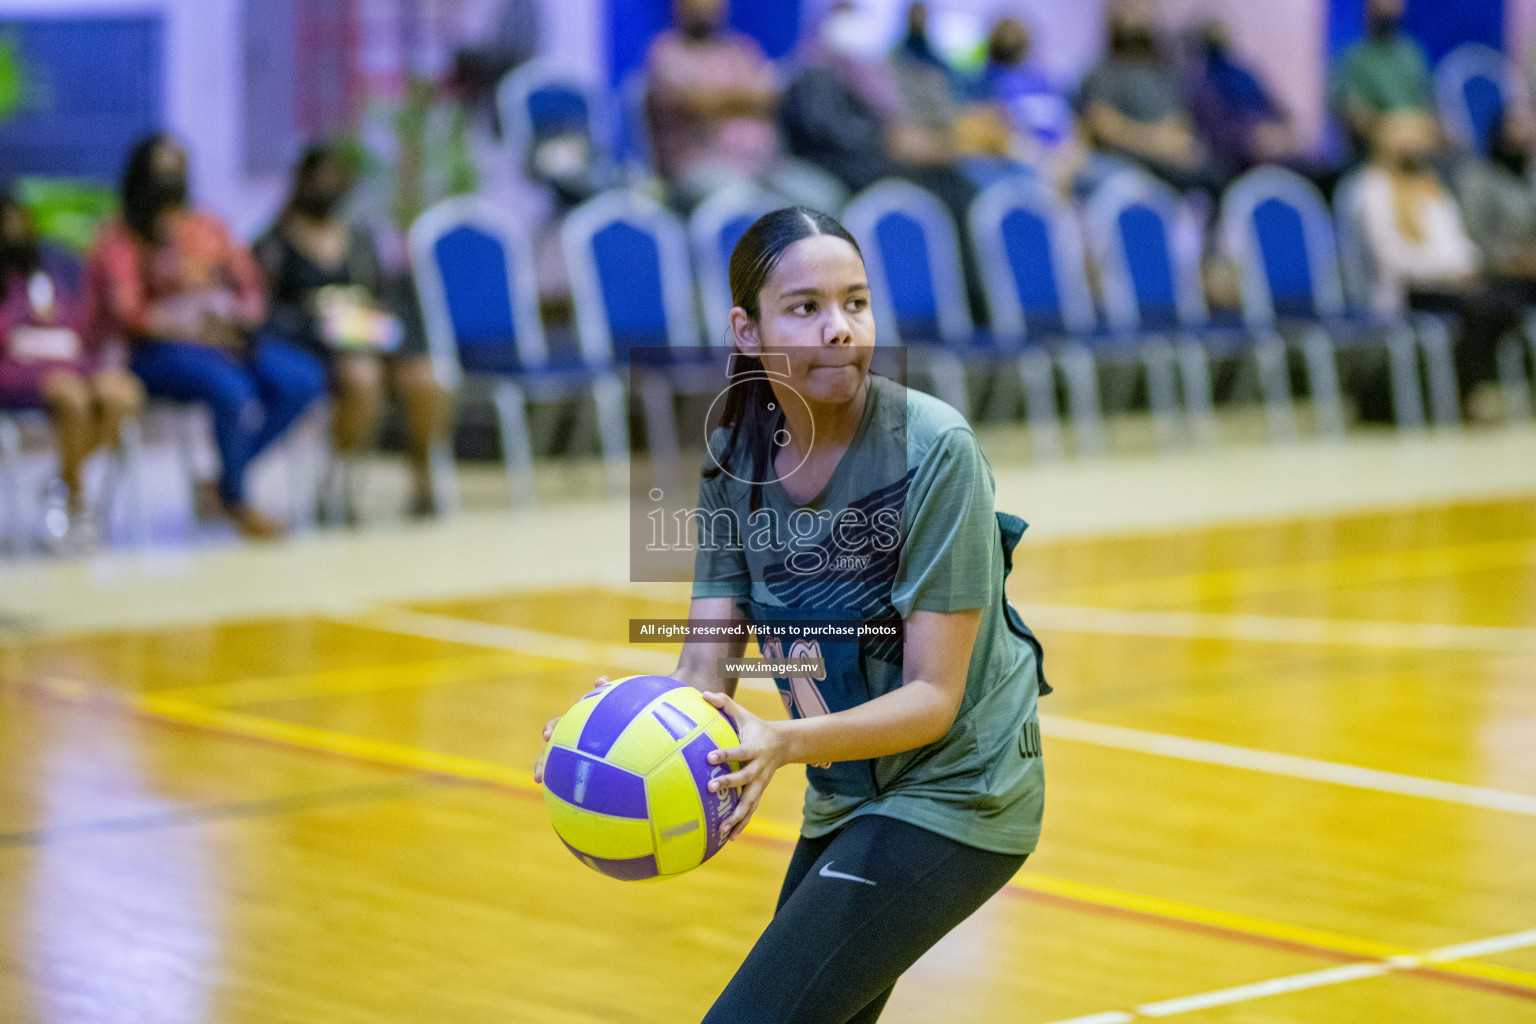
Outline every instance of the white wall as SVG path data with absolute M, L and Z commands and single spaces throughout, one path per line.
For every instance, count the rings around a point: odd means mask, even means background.
M 1506 26 L 1506 49 L 1520 64 L 1521 70 L 1527 70 L 1533 51 L 1536 47 L 1536 0 L 1505 0 Z

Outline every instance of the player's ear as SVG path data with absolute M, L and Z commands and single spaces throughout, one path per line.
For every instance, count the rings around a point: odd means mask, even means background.
M 760 353 L 762 347 L 759 332 L 758 322 L 740 306 L 732 308 L 730 315 L 730 331 L 735 345 L 740 351 L 754 355 Z

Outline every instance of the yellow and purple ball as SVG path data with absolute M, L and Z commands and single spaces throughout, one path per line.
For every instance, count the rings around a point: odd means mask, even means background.
M 681 874 L 698 866 L 720 850 L 720 824 L 734 811 L 740 798 L 736 790 L 709 791 L 709 781 L 737 769 L 737 763 L 710 765 L 709 753 L 739 744 L 735 725 L 694 688 L 667 676 L 634 676 L 621 679 L 582 697 L 560 721 L 551 736 L 544 767 L 545 806 L 558 836 L 578 859 L 597 871 L 622 880 L 644 880 Z

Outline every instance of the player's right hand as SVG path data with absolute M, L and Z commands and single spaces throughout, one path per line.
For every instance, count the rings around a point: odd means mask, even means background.
M 543 728 L 542 735 L 545 746 L 534 766 L 533 781 L 537 784 L 542 784 L 544 767 L 548 749 L 548 744 L 554 730 L 562 716 L 558 716 L 548 721 Z M 596 688 L 600 689 L 611 684 L 606 676 L 599 676 L 596 682 Z

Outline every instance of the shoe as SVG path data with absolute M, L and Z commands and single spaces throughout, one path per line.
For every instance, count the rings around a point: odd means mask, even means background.
M 233 522 L 240 534 L 249 539 L 269 541 L 281 539 L 286 533 L 285 526 L 251 506 L 225 506 L 224 511 Z
M 195 518 L 199 521 L 206 522 L 216 520 L 222 517 L 225 511 L 216 481 L 197 481 L 194 485 L 193 501 Z
M 71 515 L 68 489 L 62 480 L 50 480 L 44 487 L 41 504 L 43 509 L 42 522 L 42 540 L 44 548 L 52 555 L 63 557 L 72 553 L 70 538 L 75 517 Z
M 408 514 L 410 518 L 417 520 L 435 519 L 441 515 L 441 510 L 433 495 L 429 494 L 415 494 L 408 508 Z
M 84 507 L 70 500 L 70 492 L 62 481 L 54 480 L 45 486 L 43 493 L 42 541 L 46 552 L 57 557 L 67 557 L 88 554 L 98 546 L 101 532 L 96 521 Z

